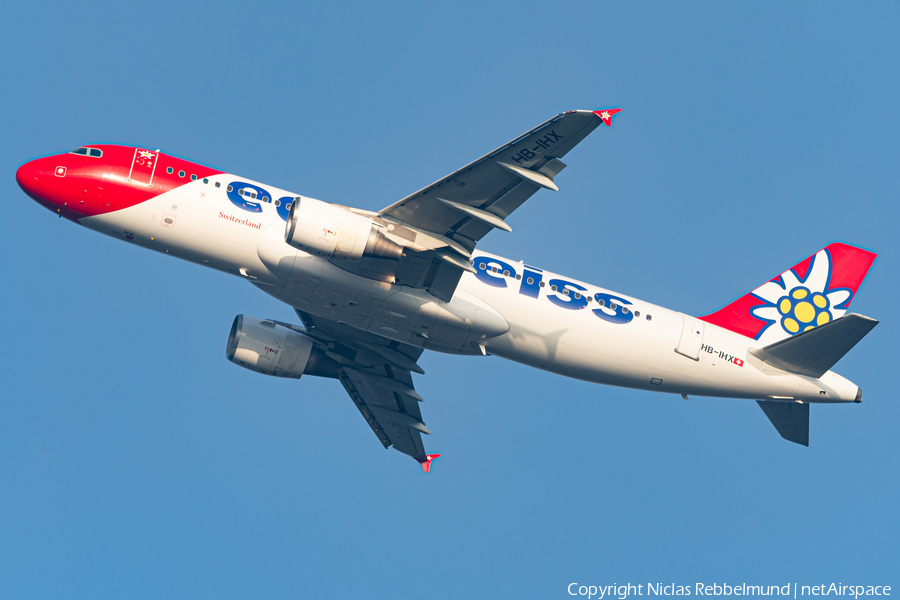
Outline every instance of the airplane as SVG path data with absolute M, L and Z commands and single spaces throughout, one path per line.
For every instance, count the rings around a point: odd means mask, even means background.
M 437 455 L 426 453 L 421 434 L 428 434 L 411 374 L 425 374 L 417 360 L 425 350 L 479 357 L 493 355 L 565 376 L 596 383 L 689 396 L 713 396 L 755 400 L 783 439 L 809 446 L 809 404 L 861 402 L 862 389 L 830 369 L 879 322 L 847 311 L 877 254 L 842 243 L 831 244 L 710 315 L 695 317 L 476 248 L 479 240 L 495 229 L 511 232 L 507 217 L 540 189 L 558 190 L 556 179 L 566 165 L 560 160 L 599 125 L 611 126 L 618 109 L 568 111 L 555 116 L 460 169 L 377 212 L 326 202 L 142 147 L 96 144 L 27 162 L 16 171 L 17 183 L 28 196 L 58 215 L 97 232 L 237 276 L 293 308 L 301 324 L 237 314 L 227 337 L 227 360 L 264 375 L 298 379 L 303 375 L 338 379 L 380 442 L 416 459 L 426 473 Z

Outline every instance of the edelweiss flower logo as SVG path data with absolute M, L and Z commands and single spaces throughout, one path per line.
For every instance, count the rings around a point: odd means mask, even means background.
M 830 254 L 825 250 L 821 250 L 811 260 L 805 278 L 801 280 L 793 270 L 786 271 L 777 279 L 766 283 L 753 291 L 752 295 L 767 303 L 751 310 L 752 316 L 768 322 L 757 337 L 759 341 L 769 344 L 824 324 L 844 315 L 852 295 L 852 290 L 845 288 L 830 289 L 832 265 Z

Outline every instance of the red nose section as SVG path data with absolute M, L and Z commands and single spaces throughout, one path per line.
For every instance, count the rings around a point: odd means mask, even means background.
M 16 180 L 20 188 L 28 195 L 36 200 L 37 188 L 39 180 L 40 169 L 36 161 L 32 161 L 21 166 L 16 173 Z
M 56 213 L 60 213 L 64 202 L 54 191 L 53 181 L 54 173 L 48 170 L 47 159 L 43 158 L 31 161 L 21 166 L 16 173 L 16 180 L 20 188 L 30 197 L 43 206 Z

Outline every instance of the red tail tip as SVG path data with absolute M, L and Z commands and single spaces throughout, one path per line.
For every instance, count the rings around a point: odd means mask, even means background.
M 593 111 L 607 126 L 611 126 L 612 118 L 615 114 L 619 113 L 623 109 L 616 108 L 611 109 L 605 109 L 601 110 Z
M 420 462 L 424 472 L 427 473 L 430 471 L 431 462 L 436 458 L 440 457 L 440 454 L 431 454 L 416 459 Z

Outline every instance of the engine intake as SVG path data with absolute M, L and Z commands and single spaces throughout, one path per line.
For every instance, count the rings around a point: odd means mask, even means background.
M 320 256 L 350 259 L 359 259 L 365 256 L 399 260 L 402 254 L 403 248 L 383 235 L 371 220 L 336 205 L 309 198 L 299 198 L 292 203 L 286 225 L 285 240 L 291 246 Z
M 315 347 L 314 340 L 310 337 L 287 327 L 251 316 L 236 315 L 229 336 L 226 351 L 228 360 L 250 370 L 272 376 L 298 379 L 304 374 L 333 378 L 337 378 L 341 368 L 337 363 Z

